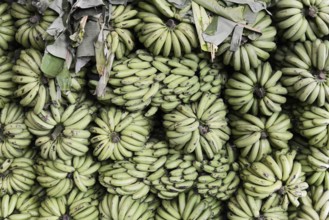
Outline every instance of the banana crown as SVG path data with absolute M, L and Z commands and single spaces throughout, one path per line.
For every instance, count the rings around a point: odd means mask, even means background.
M 262 199 L 267 198 L 273 193 L 277 193 L 283 197 L 282 202 L 286 201 L 289 205 L 289 200 L 292 205 L 297 207 L 300 203 L 298 199 L 305 196 L 308 185 L 305 181 L 305 175 L 302 169 L 302 165 L 298 162 L 294 160 L 297 152 L 294 150 L 291 151 L 285 150 L 274 152 L 274 157 L 270 156 L 266 156 L 262 161 L 251 163 L 249 167 L 244 168 L 241 173 L 241 178 L 243 181 L 243 186 L 246 193 L 251 196 Z M 285 208 L 288 205 L 284 205 Z
M 134 199 L 138 199 L 145 198 L 148 194 L 150 190 L 149 184 L 146 180 L 149 174 L 148 172 L 138 170 L 135 164 L 128 161 L 116 161 L 113 163 L 106 163 L 102 164 L 102 165 L 98 171 L 99 173 L 99 180 L 102 185 L 107 188 L 108 192 L 113 194 L 124 195 L 130 195 Z
M 148 139 L 152 128 L 152 124 L 150 118 L 144 117 L 141 111 L 132 113 L 113 107 L 101 108 L 97 116 L 94 120 L 94 124 L 90 128 L 92 135 L 91 142 L 94 147 L 94 156 L 97 156 L 99 160 L 103 161 L 109 158 L 113 160 L 122 160 L 125 158 L 131 158 L 134 152 L 140 151 L 144 146 Z
M 97 219 L 99 215 L 98 207 L 99 201 L 99 196 L 97 192 L 97 188 L 95 189 L 90 189 L 86 192 L 80 192 L 78 188 L 73 188 L 71 192 L 68 195 L 55 198 L 56 197 L 48 197 L 44 199 L 41 203 L 41 207 L 39 209 L 40 217 L 67 218 L 77 220 L 86 218 Z
M 288 92 L 286 88 L 281 85 L 280 81 L 279 81 L 282 75 L 282 71 L 273 71 L 270 63 L 266 62 L 255 69 L 252 69 L 246 72 L 237 72 L 233 73 L 226 84 L 225 95 L 229 104 L 234 110 L 238 111 L 243 114 L 250 113 L 254 115 L 258 115 L 259 113 L 263 115 L 269 116 L 276 112 L 281 112 L 282 108 L 281 105 L 285 103 L 287 99 L 285 96 Z
M 287 208 L 280 204 L 281 200 L 280 195 L 274 193 L 269 196 L 269 198 L 262 200 L 249 195 L 246 191 L 240 188 L 237 192 L 235 196 L 231 197 L 228 203 L 228 208 L 229 210 L 227 215 L 228 219 L 232 220 L 238 217 L 248 219 L 269 219 L 273 218 L 278 219 L 288 219 L 288 215 Z
M 100 202 L 99 204 L 100 216 L 101 219 L 117 219 L 119 218 L 126 219 L 130 218 L 134 220 L 145 218 L 144 219 L 154 218 L 156 210 L 160 204 L 160 202 L 154 195 L 150 194 L 147 197 L 139 199 L 134 199 L 129 195 L 122 195 L 106 194 Z
M 171 218 L 174 219 L 218 219 L 222 209 L 221 201 L 211 198 L 204 198 L 199 194 L 192 190 L 187 191 L 189 192 L 183 192 L 178 194 L 177 198 L 170 200 L 162 200 L 160 205 L 156 211 L 156 218 L 167 219 Z

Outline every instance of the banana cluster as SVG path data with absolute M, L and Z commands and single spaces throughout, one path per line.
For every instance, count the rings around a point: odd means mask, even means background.
M 149 175 L 148 171 L 141 171 L 137 169 L 136 164 L 128 161 L 115 161 L 108 163 L 103 163 L 99 170 L 98 169 L 99 175 L 99 180 L 100 184 L 107 188 L 108 193 L 124 196 L 131 196 L 133 200 L 140 199 L 147 197 L 150 191 L 150 183 L 146 180 Z
M 143 116 L 142 112 L 138 112 L 132 113 L 125 111 L 113 106 L 107 108 L 100 108 L 98 115 L 94 119 L 94 125 L 90 127 L 90 131 L 92 134 L 90 141 L 94 149 L 92 154 L 99 159 L 97 160 L 103 161 L 108 159 L 115 160 L 122 160 L 133 157 L 133 153 L 142 150 L 149 137 L 152 127 L 151 119 Z
M 259 199 L 249 195 L 243 189 L 239 188 L 235 196 L 231 197 L 228 203 L 228 209 L 227 218 L 230 220 L 253 219 L 263 219 L 288 220 L 288 214 L 287 209 L 283 208 L 280 203 L 280 199 L 278 195 L 274 193 L 268 199 L 264 200 Z
M 127 110 L 132 112 L 142 110 L 149 106 L 153 98 L 160 88 L 160 81 L 164 79 L 164 74 L 160 74 L 158 70 L 152 65 L 153 58 L 150 54 L 140 51 L 140 54 L 135 57 L 118 61 L 111 71 L 111 75 L 108 82 L 109 86 L 113 89 L 114 97 L 110 101 L 115 105 L 124 107 Z
M 162 55 L 165 57 L 172 55 L 176 57 L 180 57 L 184 54 L 191 53 L 193 49 L 198 47 L 198 41 L 197 34 L 193 25 L 187 23 L 184 19 L 180 19 L 180 16 L 176 16 L 178 11 L 172 4 L 165 0 L 152 0 L 150 1 L 140 1 L 138 4 L 139 11 L 137 17 L 141 19 L 142 23 L 136 26 L 135 29 L 138 39 L 144 46 L 146 48 L 155 55 Z
M 194 186 L 198 176 L 198 173 L 196 169 L 193 165 L 193 163 L 195 160 L 195 156 L 191 154 L 182 154 L 182 152 L 170 148 L 167 160 L 163 168 L 159 169 L 155 172 L 151 174 L 147 177 L 147 181 L 151 184 L 151 191 L 156 194 L 160 199 L 169 200 L 177 197 L 180 192 L 186 192 Z
M 179 194 L 176 199 L 170 200 L 161 200 L 161 204 L 157 209 L 155 219 L 160 220 L 166 220 L 170 219 L 174 220 L 187 219 L 195 219 L 202 220 L 200 219 L 214 220 L 218 220 L 222 219 L 221 214 L 223 207 L 220 201 L 214 198 L 204 198 L 199 194 L 192 190 L 187 191 L 189 192 L 184 192 Z
M 301 198 L 301 206 L 297 208 L 299 209 L 293 211 L 289 217 L 291 217 L 288 219 L 297 219 L 299 220 L 304 219 L 321 220 L 325 220 L 329 218 L 329 191 L 325 189 L 322 185 L 319 186 L 315 186 L 311 187 L 309 191 L 307 196 Z
M 15 74 L 12 70 L 13 65 L 12 58 L 12 57 L 8 55 L 6 56 L 0 56 L 0 67 L 1 65 L 0 72 L 0 108 L 3 108 L 6 103 L 9 103 L 14 95 L 15 90 L 17 89 L 17 85 L 16 83 L 12 81 L 12 79 Z
M 281 85 L 280 81 L 279 81 L 282 75 L 282 71 L 272 71 L 271 64 L 267 62 L 262 64 L 256 69 L 251 69 L 245 72 L 246 73 L 238 72 L 233 73 L 229 79 L 226 84 L 225 95 L 227 102 L 231 106 L 233 110 L 238 111 L 243 114 L 250 113 L 254 115 L 258 115 L 259 113 L 263 115 L 269 116 L 276 112 L 281 112 L 283 108 L 280 106 L 286 102 L 285 96 L 288 92 L 286 88 Z
M 58 108 L 51 106 L 50 110 L 42 110 L 38 115 L 33 111 L 27 112 L 25 122 L 30 132 L 37 137 L 35 141 L 35 145 L 40 148 L 40 156 L 45 159 L 55 160 L 59 158 L 63 160 L 68 160 L 75 156 L 84 156 L 89 149 L 89 138 L 91 135 L 87 128 L 92 121 L 92 115 L 97 108 L 92 102 L 84 102 L 82 103 L 70 105 L 65 108 Z
M 215 95 L 220 95 L 222 89 L 227 82 L 227 79 L 228 75 L 224 65 L 215 59 L 213 62 L 209 62 L 210 57 L 205 57 L 201 55 L 200 60 L 198 63 L 198 69 L 196 70 L 199 76 L 200 86 L 200 90 L 190 98 L 191 101 L 195 101 L 199 99 L 202 95 L 204 93 L 208 92 Z
M 18 83 L 18 89 L 13 93 L 16 97 L 20 98 L 20 105 L 25 106 L 33 107 L 34 112 L 39 113 L 45 106 L 49 99 L 49 93 L 47 90 L 47 78 L 43 74 L 40 68 L 42 60 L 42 55 L 37 49 L 30 49 L 22 50 L 15 64 L 12 69 L 15 74 L 12 78 L 13 82 Z
M 322 186 L 326 189 L 329 189 L 329 167 L 328 163 L 329 159 L 329 150 L 326 148 L 321 148 L 313 147 L 309 146 L 306 141 L 306 146 L 301 147 L 298 152 L 298 157 L 297 155 L 296 160 L 302 164 L 302 169 L 305 174 L 307 183 L 312 186 Z
M 274 51 L 276 48 L 275 37 L 277 32 L 275 27 L 270 25 L 272 24 L 271 16 L 269 15 L 264 10 L 257 13 L 257 17 L 253 24 L 248 24 L 253 28 L 262 32 L 261 36 L 255 37 L 254 33 L 245 29 L 244 30 L 240 44 L 240 45 L 236 51 L 231 51 L 231 41 L 232 37 L 228 37 L 218 48 L 217 55 L 221 56 L 224 64 L 229 65 L 233 67 L 235 71 L 241 71 L 239 70 L 247 71 L 252 68 L 256 68 L 260 65 L 262 61 L 268 60 L 270 56 L 270 52 Z
M 324 0 L 313 1 L 313 0 L 293 0 L 289 1 L 278 1 L 276 4 L 276 11 L 274 17 L 277 23 L 277 27 L 282 31 L 279 32 L 282 37 L 290 41 L 302 41 L 309 40 L 313 41 L 319 37 L 322 37 L 329 34 L 329 15 L 328 2 Z
M 304 103 L 322 106 L 329 100 L 329 95 L 328 76 L 327 72 L 329 69 L 329 41 L 322 41 L 318 39 L 312 42 L 308 41 L 295 43 L 286 54 L 282 64 L 281 70 L 283 74 L 281 81 L 284 86 L 288 89 L 289 94 Z
M 50 9 L 46 9 L 43 14 L 39 13 L 36 7 L 35 7 L 29 2 L 25 4 L 21 4 L 14 2 L 11 4 L 11 8 L 10 12 L 12 16 L 16 19 L 15 24 L 17 28 L 17 32 L 15 32 L 15 40 L 25 48 L 32 48 L 41 51 L 43 51 L 45 48 L 46 41 L 52 40 L 52 37 L 46 32 L 48 28 L 58 16 L 56 12 Z
M 54 161 L 48 160 L 38 159 L 35 169 L 37 174 L 37 180 L 41 186 L 45 188 L 48 196 L 55 197 L 59 197 L 68 194 L 74 187 L 78 188 L 82 192 L 86 192 L 90 188 L 94 186 L 96 182 L 96 177 L 95 175 L 100 167 L 100 163 L 93 160 L 93 156 L 89 155 L 79 157 L 75 157 L 70 160 L 62 160 L 58 159 Z
M 14 159 L 12 158 L 22 157 L 29 147 L 32 141 L 32 136 L 24 122 L 25 117 L 22 107 L 14 103 L 8 103 L 4 105 L 3 109 L 1 109 L 0 114 L 0 157 L 3 158 Z
M 167 141 L 151 137 L 147 142 L 141 150 L 139 151 L 134 152 L 134 156 L 130 158 L 132 159 L 131 160 L 135 165 L 136 163 L 136 168 L 141 171 L 153 173 L 164 167 L 165 163 L 167 160 L 167 156 L 169 152 L 169 147 Z
M 115 54 L 116 59 L 120 59 L 129 54 L 135 47 L 136 40 L 133 34 L 129 29 L 131 29 L 141 22 L 141 19 L 135 17 L 138 13 L 138 12 L 131 3 L 126 5 L 115 5 L 111 6 L 110 18 L 109 23 L 109 32 L 106 37 L 106 45 L 111 52 L 111 53 Z
M 328 127 L 329 123 L 329 103 L 325 103 L 323 107 L 311 106 L 305 106 L 302 113 L 298 117 L 298 126 L 300 134 L 308 139 L 308 143 L 312 146 L 320 148 L 324 147 L 325 148 L 329 149 Z
M 205 93 L 198 102 L 195 102 L 189 105 L 180 105 L 173 111 L 163 115 L 163 124 L 166 130 L 166 135 L 168 139 L 170 146 L 171 147 L 177 150 L 181 150 L 185 153 L 195 153 L 197 161 L 202 161 L 205 157 L 211 159 L 218 153 L 219 153 L 223 146 L 229 138 L 231 132 L 226 119 L 227 107 L 223 101 L 215 95 L 207 93 Z
M 0 15 L 1 19 L 0 30 L 0 49 L 3 50 L 8 50 L 10 46 L 11 43 L 15 40 L 15 36 L 16 30 L 14 23 L 14 20 L 11 14 L 10 13 L 10 6 L 9 4 L 4 2 L 5 3 L 0 3 Z
M 82 192 L 75 188 L 68 195 L 59 197 L 46 197 L 41 203 L 39 210 L 40 216 L 38 219 L 43 220 L 49 219 L 56 220 L 63 219 L 82 220 L 80 219 L 87 220 L 93 220 L 98 219 L 99 215 L 98 205 L 100 197 L 98 189 L 90 189 L 86 192 Z
M 25 153 L 22 157 L 18 157 L 11 159 L 0 158 L 0 172 L 1 176 L 0 183 L 0 197 L 7 194 L 12 195 L 17 192 L 25 192 L 30 191 L 35 184 L 36 175 L 35 170 L 33 166 L 34 162 L 35 151 L 31 150 Z
M 242 180 L 245 193 L 253 197 L 261 199 L 267 198 L 273 193 L 278 193 L 282 198 L 282 207 L 287 207 L 290 205 L 298 207 L 300 203 L 299 198 L 306 196 L 306 190 L 308 189 L 308 185 L 305 181 L 305 174 L 302 170 L 302 166 L 299 162 L 295 161 L 296 152 L 295 150 L 289 151 L 284 150 L 282 151 L 275 152 L 273 157 L 269 155 L 265 157 L 262 161 L 254 162 L 248 167 L 242 170 L 240 176 Z
M 238 174 L 239 166 L 236 162 L 236 151 L 235 153 L 231 144 L 227 143 L 220 153 L 215 155 L 215 157 L 211 160 L 196 161 L 192 164 L 198 169 L 199 174 L 198 178 L 196 182 L 196 188 L 198 193 L 205 197 L 213 197 L 222 201 L 229 199 L 236 191 L 240 183 L 240 179 Z
M 114 220 L 119 219 L 126 220 L 131 219 L 129 220 L 150 219 L 155 219 L 155 213 L 157 209 L 161 202 L 152 194 L 150 194 L 146 197 L 141 199 L 133 199 L 132 196 L 126 195 L 121 196 L 117 195 L 110 194 L 106 194 L 99 203 L 100 220 Z
M 172 57 L 174 58 L 167 58 L 159 56 L 156 56 L 154 62 L 153 60 L 152 65 L 160 71 L 159 77 L 164 76 L 163 80 L 161 82 L 159 92 L 153 97 L 151 105 L 160 108 L 164 112 L 169 112 L 175 109 L 179 104 L 184 103 L 189 103 L 198 99 L 202 93 L 199 93 L 201 88 L 200 80 L 197 74 L 199 67 L 199 57 L 195 54 L 187 54 L 180 58 Z
M 233 144 L 239 149 L 240 156 L 246 158 L 250 162 L 259 161 L 265 156 L 272 152 L 272 148 L 279 149 L 288 149 L 289 147 L 288 141 L 294 136 L 289 130 L 292 126 L 289 116 L 286 114 L 277 112 L 268 117 L 257 117 L 253 115 L 249 114 L 243 114 L 240 118 L 236 115 L 229 115 L 230 123 L 232 130 Z
M 32 192 L 25 192 L 23 193 L 18 193 L 11 195 L 4 195 L 4 196 L 0 198 L 0 216 L 2 219 L 15 220 L 37 220 L 39 216 L 40 198 L 37 196 L 32 194 Z

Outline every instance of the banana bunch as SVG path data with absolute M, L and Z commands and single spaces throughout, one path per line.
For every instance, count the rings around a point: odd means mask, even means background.
M 151 183 L 151 191 L 157 195 L 161 199 L 169 200 L 177 197 L 179 193 L 187 191 L 195 186 L 195 181 L 197 180 L 198 174 L 197 169 L 192 165 L 195 160 L 195 156 L 191 154 L 182 154 L 182 152 L 170 148 L 167 160 L 163 168 L 158 169 L 157 171 L 152 173 L 147 177 L 147 182 Z
M 84 155 L 86 156 L 76 157 L 70 160 L 64 160 L 58 159 L 54 161 L 48 160 L 38 159 L 35 169 L 37 174 L 37 180 L 42 187 L 46 188 L 47 195 L 53 197 L 60 197 L 69 193 L 74 187 L 78 188 L 82 192 L 86 192 L 90 188 L 94 186 L 96 182 L 96 175 L 97 171 L 100 167 L 100 163 L 94 161 L 92 155 Z
M 261 199 L 267 198 L 273 193 L 278 193 L 282 197 L 281 200 L 282 207 L 288 207 L 288 204 L 294 206 L 298 207 L 300 203 L 299 198 L 306 196 L 306 190 L 309 186 L 305 181 L 305 174 L 302 170 L 302 166 L 300 162 L 295 161 L 296 151 L 285 151 L 275 152 L 273 157 L 268 155 L 261 161 L 251 163 L 251 165 L 241 171 L 240 176 L 242 180 L 245 193 L 253 197 Z
M 124 220 L 137 220 L 144 219 L 142 220 L 154 219 L 156 209 L 157 209 L 160 204 L 159 200 L 152 194 L 147 195 L 147 197 L 140 199 L 133 199 L 132 196 L 125 195 L 121 196 L 107 193 L 102 199 L 99 203 L 99 209 L 100 215 L 98 219 L 103 220 L 115 220 L 119 219 Z
M 10 46 L 10 45 L 15 39 L 16 28 L 15 27 L 13 18 L 11 14 L 10 13 L 10 6 L 9 4 L 4 2 L 5 3 L 0 3 L 0 15 L 1 19 L 0 26 L 0 46 L 1 50 L 8 50 Z
M 233 73 L 231 77 L 226 84 L 225 95 L 228 103 L 232 108 L 233 110 L 238 111 L 243 114 L 250 113 L 254 115 L 258 115 L 259 113 L 263 115 L 269 116 L 276 112 L 281 112 L 283 108 L 280 106 L 286 102 L 285 96 L 288 92 L 286 88 L 281 85 L 280 81 L 279 81 L 282 75 L 282 71 L 272 71 L 271 64 L 267 62 L 262 64 L 256 69 L 252 69 L 244 73 L 238 72 Z
M 10 102 L 13 97 L 14 97 L 14 93 L 17 88 L 17 84 L 11 80 L 15 74 L 12 70 L 13 65 L 12 58 L 11 56 L 0 56 L 0 67 L 1 65 L 0 72 L 0 108 L 3 108 L 6 103 Z
M 21 51 L 19 57 L 16 62 L 12 69 L 15 74 L 12 78 L 13 82 L 18 83 L 18 88 L 14 93 L 15 96 L 21 99 L 19 103 L 23 106 L 33 107 L 34 112 L 38 114 L 45 106 L 49 99 L 49 93 L 47 84 L 48 80 L 43 74 L 40 68 L 42 60 L 42 54 L 38 50 L 34 49 L 27 49 Z
M 128 161 L 113 161 L 115 162 L 103 163 L 98 171 L 99 173 L 99 180 L 100 184 L 107 188 L 108 193 L 124 196 L 130 196 L 134 200 L 141 199 L 147 197 L 150 191 L 150 186 L 148 181 L 146 181 L 147 177 L 149 176 L 149 172 L 145 171 L 141 171 L 137 169 L 136 164 Z
M 1 198 L 0 199 L 0 216 L 2 219 L 15 220 L 37 220 L 39 215 L 40 199 L 38 196 L 34 196 L 31 192 L 25 192 L 23 193 L 18 193 L 11 195 L 5 195 Z
M 150 104 L 153 98 L 160 88 L 160 81 L 162 81 L 165 75 L 160 73 L 152 64 L 154 57 L 144 51 L 138 51 L 137 57 L 133 57 L 116 62 L 110 74 L 111 74 L 108 83 L 111 89 L 113 90 L 114 96 L 110 101 L 115 105 L 124 107 L 127 110 L 131 112 L 143 110 L 147 108 Z
M 308 139 L 308 143 L 312 146 L 320 148 L 324 147 L 329 149 L 328 129 L 329 121 L 329 103 L 326 102 L 323 107 L 311 106 L 305 106 L 302 113 L 298 118 L 298 126 L 300 134 Z
M 205 93 L 198 102 L 195 102 L 189 105 L 180 105 L 173 111 L 163 115 L 163 123 L 166 133 L 167 138 L 171 147 L 177 150 L 183 150 L 186 154 L 195 153 L 197 161 L 202 161 L 205 157 L 209 159 L 213 159 L 215 155 L 219 153 L 223 146 L 229 138 L 231 132 L 226 119 L 227 107 L 223 101 L 215 95 L 209 93 Z
M 202 58 L 199 62 L 198 69 L 196 70 L 199 74 L 200 86 L 200 91 L 194 94 L 190 99 L 191 101 L 195 101 L 199 99 L 202 95 L 204 93 L 208 92 L 215 95 L 220 95 L 222 89 L 227 82 L 227 72 L 223 63 L 219 62 L 216 58 L 213 62 L 209 62 L 210 58 L 208 57 L 202 57 Z
M 169 58 L 158 56 L 156 56 L 154 62 L 153 60 L 152 65 L 160 71 L 159 77 L 163 77 L 160 86 L 159 92 L 153 97 L 151 105 L 160 108 L 164 112 L 169 112 L 175 109 L 179 104 L 184 103 L 189 103 L 193 101 L 197 101 L 202 93 L 199 93 L 201 88 L 200 80 L 197 74 L 199 69 L 199 64 L 200 58 L 195 54 L 186 54 L 180 58 L 175 57 Z M 207 90 L 207 87 L 202 89 Z
M 58 197 L 47 197 L 42 201 L 39 209 L 40 217 L 38 217 L 38 220 L 62 220 L 66 219 L 77 220 L 94 220 L 98 219 L 99 215 L 98 205 L 99 203 L 100 195 L 97 194 L 98 189 L 90 189 L 86 192 L 80 192 L 78 188 L 73 188 L 69 195 Z
M 187 191 L 189 192 L 183 192 L 178 195 L 178 197 L 172 200 L 161 200 L 161 204 L 157 209 L 155 219 L 158 220 L 169 220 L 167 219 L 178 220 L 196 219 L 200 220 L 202 219 L 207 220 L 218 220 L 222 219 L 221 214 L 223 207 L 220 201 L 214 198 L 204 198 L 199 194 L 192 190 Z
M 32 136 L 27 127 L 24 123 L 25 116 L 22 107 L 14 103 L 6 103 L 0 111 L 0 157 L 3 158 L 14 159 L 12 158 L 22 157 L 29 147 L 32 141 Z
M 302 169 L 306 176 L 306 180 L 310 186 L 322 186 L 326 189 L 329 189 L 329 167 L 328 163 L 329 159 L 329 150 L 326 148 L 322 148 L 312 147 L 307 145 L 301 149 L 299 149 L 298 157 L 295 159 L 298 160 L 302 165 Z
M 248 24 L 253 28 L 256 29 L 262 33 L 260 36 L 255 36 L 254 32 L 249 31 L 245 29 L 244 30 L 240 44 L 240 45 L 235 52 L 230 49 L 231 45 L 231 37 L 228 37 L 218 48 L 217 55 L 221 56 L 225 65 L 229 65 L 233 67 L 235 71 L 241 71 L 239 70 L 247 71 L 253 68 L 257 68 L 261 63 L 261 61 L 265 61 L 269 59 L 270 53 L 276 49 L 275 37 L 277 32 L 275 27 L 271 26 L 272 22 L 271 17 L 264 10 L 257 13 L 256 21 L 252 24 Z
M 15 26 L 17 27 L 17 31 L 15 33 L 15 40 L 25 48 L 32 48 L 41 51 L 45 49 L 46 42 L 53 38 L 46 32 L 48 28 L 58 16 L 56 12 L 50 9 L 49 8 L 45 10 L 44 14 L 40 14 L 37 9 L 37 8 L 33 6 L 30 2 L 25 4 L 21 4 L 14 2 L 11 5 L 10 14 L 16 19 Z
M 280 29 L 280 36 L 290 41 L 302 41 L 309 40 L 313 41 L 319 37 L 319 38 L 329 34 L 329 15 L 328 2 L 325 0 L 319 0 L 315 1 L 311 0 L 292 0 L 290 1 L 278 1 L 276 5 L 276 11 L 274 15 L 275 21 L 276 19 L 278 29 Z
M 165 0 L 151 0 L 149 1 L 139 1 L 138 4 L 139 11 L 137 17 L 141 19 L 142 23 L 136 26 L 135 29 L 139 41 L 154 55 L 162 55 L 165 57 L 172 55 L 176 57 L 180 57 L 184 54 L 188 54 L 198 47 L 198 40 L 196 31 L 193 25 L 188 23 L 186 20 L 180 18 L 176 13 L 178 11 L 172 4 Z
M 293 211 L 289 217 L 291 218 L 289 219 L 306 220 L 325 220 L 329 219 L 329 191 L 325 189 L 322 185 L 319 186 L 315 186 L 311 187 L 306 197 L 301 198 L 301 206 L 297 208 L 299 209 Z
M 103 161 L 108 159 L 115 160 L 122 160 L 133 157 L 133 153 L 142 150 L 149 137 L 152 127 L 152 121 L 148 117 L 143 116 L 142 112 L 136 112 L 132 113 L 124 111 L 116 107 L 112 106 L 107 108 L 100 108 L 98 115 L 94 119 L 94 125 L 90 127 L 90 131 L 92 134 L 90 141 L 94 149 L 92 154 L 99 159 L 97 160 Z
M 327 71 L 329 70 L 329 41 L 322 41 L 318 39 L 313 42 L 309 41 L 305 41 L 304 43 L 297 43 L 286 53 L 284 61 L 283 60 L 281 70 L 283 74 L 281 81 L 284 86 L 287 87 L 289 94 L 304 103 L 322 106 L 329 100 L 329 88 Z
M 75 156 L 84 156 L 89 149 L 89 138 L 91 135 L 87 128 L 92 121 L 92 114 L 97 110 L 96 106 L 89 102 L 84 102 L 82 103 L 70 105 L 65 108 L 57 108 L 51 105 L 49 111 L 42 110 L 38 115 L 33 111 L 26 112 L 26 116 L 25 123 L 31 133 L 36 136 L 35 145 L 40 148 L 40 156 L 45 159 L 55 160 L 59 158 L 63 160 L 68 160 Z
M 35 152 L 32 150 L 28 150 L 23 156 L 10 159 L 0 158 L 0 176 L 1 174 L 0 183 L 0 197 L 1 197 L 7 194 L 12 195 L 18 192 L 25 192 L 30 191 L 35 184 L 36 174 L 33 166 L 35 162 L 34 163 Z
M 169 152 L 169 147 L 167 141 L 151 137 L 144 146 L 143 148 L 138 151 L 134 152 L 134 156 L 130 158 L 132 163 L 136 164 L 136 168 L 141 171 L 153 173 L 162 168 L 163 168 L 167 160 L 167 156 Z
M 237 154 L 233 151 L 233 147 L 228 143 L 212 160 L 194 161 L 193 165 L 198 169 L 199 175 L 197 180 L 196 187 L 198 193 L 205 197 L 213 197 L 222 201 L 229 199 L 236 191 L 240 183 L 240 179 L 238 174 L 239 166 L 236 162 Z
M 257 219 L 263 219 L 284 220 L 288 220 L 288 214 L 287 210 L 280 205 L 280 199 L 278 194 L 273 193 L 268 199 L 264 200 L 259 199 L 249 195 L 243 189 L 239 188 L 235 196 L 231 197 L 228 203 L 228 209 L 227 218 L 230 220 L 235 220 L 250 219 L 248 220 Z
M 259 161 L 265 156 L 272 152 L 272 148 L 277 149 L 288 149 L 289 147 L 288 141 L 294 136 L 289 130 L 292 126 L 290 119 L 288 115 L 283 113 L 275 112 L 269 117 L 257 117 L 253 115 L 249 114 L 243 114 L 240 118 L 236 115 L 230 115 L 230 123 L 232 130 L 233 143 L 239 150 L 241 157 L 245 157 L 250 162 Z
M 135 43 L 136 41 L 133 33 L 128 29 L 131 29 L 141 22 L 141 19 L 135 17 L 138 13 L 138 12 L 131 3 L 126 5 L 111 5 L 111 8 L 109 24 L 109 32 L 106 37 L 106 45 L 109 50 L 115 55 L 116 59 L 120 59 L 129 54 L 135 47 Z

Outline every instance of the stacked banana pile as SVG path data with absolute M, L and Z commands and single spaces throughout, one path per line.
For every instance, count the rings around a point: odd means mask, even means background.
M 209 1 L 203 0 L 183 1 L 161 0 L 126 1 L 62 1 L 31 1 L 5 0 L 0 3 L 0 218 L 11 220 L 192 220 L 270 220 L 329 220 L 329 51 L 329 0 L 297 0 L 235 1 Z

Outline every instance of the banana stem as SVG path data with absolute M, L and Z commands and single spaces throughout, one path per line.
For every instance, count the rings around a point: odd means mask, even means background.
M 59 135 L 61 134 L 64 129 L 64 126 L 61 124 L 57 124 L 55 128 L 51 135 L 52 139 L 52 140 L 56 140 Z
M 112 132 L 110 136 L 112 137 L 110 137 L 113 143 L 118 143 L 120 141 L 120 137 L 118 133 L 114 132 L 113 133 Z

